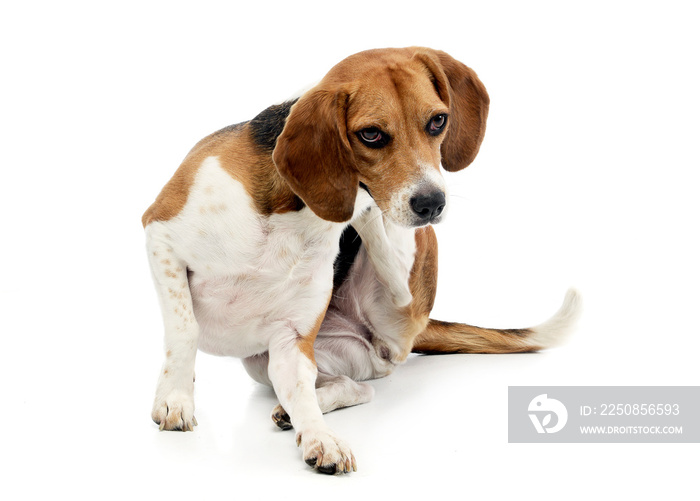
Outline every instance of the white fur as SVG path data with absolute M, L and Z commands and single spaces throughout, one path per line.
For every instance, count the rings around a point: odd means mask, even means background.
M 581 295 L 577 290 L 572 288 L 568 290 L 562 305 L 558 311 L 549 319 L 543 323 L 533 328 L 534 334 L 531 339 L 531 345 L 544 348 L 550 348 L 558 346 L 565 342 L 569 335 L 575 327 L 582 312 L 583 306 L 583 301 Z
M 195 356 L 197 348 L 199 329 L 193 313 L 192 301 L 187 282 L 186 265 L 173 251 L 164 235 L 160 235 L 156 227 L 149 226 L 146 231 L 149 260 L 156 289 L 161 305 L 165 329 L 165 343 L 166 357 L 158 383 L 152 413 L 153 420 L 161 424 L 161 429 L 168 428 L 192 429 L 195 424 L 193 390 Z
M 417 161 L 420 173 L 414 180 L 410 180 L 404 186 L 397 188 L 391 196 L 389 203 L 389 207 L 385 214 L 387 218 L 396 224 L 406 227 L 414 227 L 420 225 L 425 224 L 425 221 L 420 220 L 411 208 L 410 200 L 421 191 L 428 192 L 441 191 L 445 193 L 445 198 L 447 199 L 446 187 L 444 179 L 440 171 L 440 165 L 433 166 Z M 442 220 L 443 216 L 441 215 L 431 221 L 431 224 L 437 224 Z
M 377 278 L 390 290 L 395 306 L 405 306 L 409 304 L 412 298 L 408 285 L 408 280 L 413 263 L 413 256 L 406 255 L 403 249 L 392 245 L 385 229 L 383 217 L 379 208 L 374 204 L 355 220 L 353 225 L 361 238 L 364 246 L 368 249 L 369 258 L 377 273 Z

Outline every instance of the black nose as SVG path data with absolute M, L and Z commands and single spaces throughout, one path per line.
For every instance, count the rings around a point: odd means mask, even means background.
M 445 194 L 441 191 L 434 192 L 423 194 L 417 194 L 410 199 L 411 208 L 421 221 L 425 222 L 429 222 L 435 219 L 442 213 L 445 207 Z

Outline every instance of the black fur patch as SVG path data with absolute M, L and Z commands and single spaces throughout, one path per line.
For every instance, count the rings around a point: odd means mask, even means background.
M 372 194 L 366 184 L 365 184 L 361 182 L 360 181 L 359 186 L 360 188 L 364 190 L 373 198 Z
M 274 150 L 277 139 L 282 132 L 292 106 L 298 99 L 285 102 L 281 104 L 271 106 L 263 111 L 250 121 L 250 128 L 253 139 L 257 145 L 266 150 L 270 151 Z
M 334 289 L 340 287 L 347 277 L 353 263 L 362 244 L 362 241 L 360 237 L 352 226 L 348 226 L 341 235 L 340 242 L 340 249 L 334 263 Z

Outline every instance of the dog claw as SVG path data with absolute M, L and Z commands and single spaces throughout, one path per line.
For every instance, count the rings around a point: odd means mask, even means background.
M 320 473 L 329 474 L 335 474 L 336 472 L 336 465 L 331 465 L 327 466 L 320 466 L 317 468 Z
M 317 457 L 313 457 L 305 460 L 306 464 L 313 468 L 317 469 L 319 473 L 328 474 L 335 474 L 341 472 L 337 464 L 323 465 L 318 465 L 319 461 Z M 322 456 L 321 459 L 322 462 Z
M 310 458 L 305 461 L 309 466 L 316 469 L 320 473 L 333 475 L 338 474 L 353 472 L 357 472 L 357 467 L 354 458 L 351 461 L 350 459 L 346 460 L 344 464 L 318 465 L 318 458 Z
M 282 407 L 278 405 L 273 411 L 271 417 L 273 421 L 280 429 L 284 430 L 288 430 L 293 428 L 291 421 L 291 419 L 287 413 Z

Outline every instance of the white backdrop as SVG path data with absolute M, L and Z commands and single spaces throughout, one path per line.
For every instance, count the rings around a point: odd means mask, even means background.
M 181 499 L 353 497 L 360 495 L 448 494 L 470 499 L 498 499 L 507 496 L 691 499 L 697 495 L 698 445 L 507 444 L 507 386 L 512 385 L 700 385 L 698 308 L 699 298 L 698 188 L 700 116 L 697 16 L 691 2 L 424 2 L 393 2 L 167 2 L 9 2 L 0 9 L 2 222 L 0 305 L 3 320 L 0 371 L 3 383 L 1 454 L 4 460 L 0 496 L 4 499 L 36 499 L 66 493 L 77 499 L 122 499 L 129 496 Z M 148 416 L 161 358 L 162 326 L 146 262 L 140 217 L 194 143 L 215 129 L 247 119 L 317 79 L 343 57 L 371 47 L 422 45 L 442 49 L 474 68 L 489 90 L 492 102 L 486 138 L 476 162 L 466 171 L 448 176 L 452 191 L 449 219 L 437 229 L 440 242 L 440 287 L 433 317 L 495 327 L 522 327 L 538 323 L 555 311 L 569 285 L 582 291 L 586 313 L 568 346 L 536 355 L 413 357 L 391 377 L 375 382 L 376 397 L 373 403 L 329 414 L 327 422 L 353 445 L 360 471 L 341 478 L 316 475 L 302 461 L 291 432 L 276 431 L 268 417 L 275 396 L 247 378 L 238 361 L 199 355 L 197 367 L 197 427 L 195 433 L 160 433 Z

